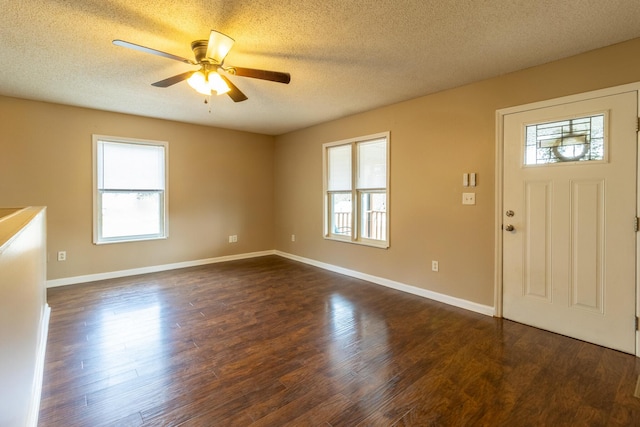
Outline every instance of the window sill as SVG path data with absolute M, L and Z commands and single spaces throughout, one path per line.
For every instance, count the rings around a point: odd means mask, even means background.
M 101 245 L 119 243 L 126 243 L 146 241 L 161 240 L 166 240 L 169 236 L 146 236 L 136 237 L 132 236 L 127 238 L 109 240 L 93 241 L 94 245 Z
M 345 238 L 329 235 L 324 237 L 323 239 L 337 242 L 346 243 L 377 248 L 382 249 L 388 249 L 390 245 L 388 241 L 359 240 L 353 240 L 349 237 Z

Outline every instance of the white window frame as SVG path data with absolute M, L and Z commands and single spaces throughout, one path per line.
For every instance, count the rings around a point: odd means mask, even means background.
M 323 144 L 323 231 L 323 237 L 328 240 L 338 241 L 387 249 L 390 245 L 390 165 L 390 131 Z M 332 194 L 345 193 L 349 191 L 329 191 L 328 186 L 329 173 L 328 150 L 333 147 L 351 145 L 351 201 L 352 205 L 351 222 L 351 235 L 347 236 L 331 232 L 332 205 L 330 199 Z M 358 144 L 380 139 L 386 139 L 386 183 L 384 188 L 362 189 L 357 187 L 358 167 Z M 364 193 L 386 193 L 386 201 L 385 240 L 362 238 L 360 231 L 361 206 L 360 197 Z
M 97 245 L 105 244 L 129 242 L 164 239 L 168 238 L 168 184 L 169 180 L 168 173 L 168 142 L 164 141 L 146 140 L 93 134 L 92 139 L 93 171 L 93 243 Z M 100 201 L 100 189 L 98 187 L 98 148 L 99 142 L 108 142 L 141 145 L 160 146 L 164 148 L 164 189 L 156 189 L 152 192 L 159 192 L 161 205 L 160 210 L 161 221 L 160 232 L 156 234 L 131 235 L 118 237 L 110 237 L 106 238 L 101 235 L 101 231 L 102 213 Z M 132 191 L 142 191 L 146 192 L 151 190 L 143 190 L 129 189 Z

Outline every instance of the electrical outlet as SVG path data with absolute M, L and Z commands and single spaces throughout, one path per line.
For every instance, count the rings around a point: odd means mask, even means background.
M 438 261 L 432 260 L 432 271 L 437 272 L 439 271 L 439 263 Z
M 238 236 L 236 235 L 230 235 L 229 238 L 229 243 L 236 243 L 238 240 Z
M 462 202 L 463 205 L 474 205 L 476 204 L 475 197 L 475 193 L 463 193 Z
M 66 251 L 59 251 L 57 254 L 57 260 L 60 261 L 66 261 Z
M 296 237 L 295 234 L 292 234 L 291 237 L 291 241 L 294 242 L 296 241 Z

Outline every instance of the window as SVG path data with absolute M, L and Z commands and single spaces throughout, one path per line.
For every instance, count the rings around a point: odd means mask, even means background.
M 386 248 L 389 246 L 388 229 L 389 132 L 354 139 L 330 143 L 323 145 L 324 176 L 324 220 L 325 238 Z
M 585 162 L 606 160 L 606 132 L 607 118 L 605 113 L 590 116 L 574 118 L 550 123 L 534 124 L 526 126 L 525 137 L 524 164 L 527 166 L 566 162 Z
M 143 240 L 167 238 L 166 174 L 168 142 L 146 141 L 94 135 L 93 139 L 94 165 L 94 244 Z

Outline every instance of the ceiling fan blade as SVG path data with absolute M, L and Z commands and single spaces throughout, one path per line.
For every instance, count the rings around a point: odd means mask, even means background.
M 206 57 L 211 59 L 218 64 L 222 64 L 222 63 L 233 45 L 235 40 L 224 34 L 214 30 L 212 30 L 210 36 L 207 47 Z
M 157 50 L 125 41 L 117 39 L 112 41 L 114 45 L 128 48 L 132 49 L 146 53 L 152 54 L 179 61 L 188 64 L 197 65 L 197 63 L 191 60 L 175 55 Z
M 234 102 L 240 102 L 244 101 L 248 99 L 246 95 L 239 90 L 228 78 L 223 75 L 219 73 L 220 77 L 225 81 L 225 83 L 229 86 L 230 90 L 227 94 Z
M 238 76 L 247 77 L 265 80 L 287 84 L 289 83 L 291 78 L 289 73 L 280 72 L 263 70 L 239 67 L 228 67 L 227 71 Z
M 190 71 L 188 72 L 182 73 L 154 83 L 151 84 L 154 85 L 152 86 L 165 88 L 180 82 L 189 78 L 195 71 Z

